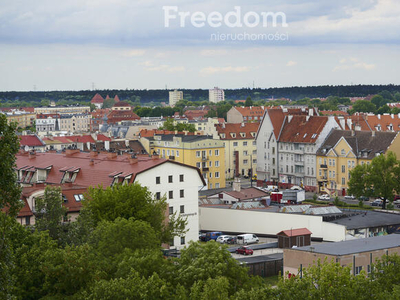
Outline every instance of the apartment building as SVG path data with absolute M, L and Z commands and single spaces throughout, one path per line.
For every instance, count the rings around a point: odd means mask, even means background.
M 40 107 L 34 108 L 35 115 L 36 114 L 81 114 L 90 113 L 90 106 L 52 106 L 48 107 Z
M 91 114 L 62 114 L 61 116 L 60 114 L 59 125 L 60 131 L 64 131 L 72 133 L 85 133 L 90 131 L 91 118 Z
M 223 141 L 213 139 L 209 136 L 174 134 L 168 134 L 164 135 L 155 135 L 152 137 L 141 137 L 140 141 L 148 153 L 157 153 L 160 157 L 165 158 L 200 169 L 203 176 L 207 184 L 207 189 L 221 188 L 225 188 L 225 150 Z
M 171 106 L 175 106 L 178 101 L 183 100 L 183 92 L 181 91 L 175 90 L 173 91 L 169 91 L 169 105 Z
M 246 123 L 236 124 L 224 123 L 215 125 L 215 126 L 219 139 L 224 142 L 225 148 L 225 173 L 227 178 L 232 178 L 239 175 L 243 176 L 247 176 L 252 174 L 256 174 L 257 160 L 257 149 L 255 137 L 260 123 Z
M 263 106 L 252 106 L 248 107 L 232 107 L 227 113 L 227 123 L 233 123 L 254 122 L 261 122 L 265 111 L 265 107 Z
M 36 114 L 31 112 L 15 109 L 9 111 L 3 113 L 6 115 L 7 121 L 8 124 L 13 123 L 17 123 L 17 127 L 20 128 L 24 128 L 29 127 L 34 125 L 36 120 Z
M 225 100 L 225 97 L 224 90 L 217 87 L 213 87 L 215 88 L 209 90 L 209 102 L 213 103 L 217 103 Z
M 370 164 L 373 158 L 377 156 L 392 151 L 400 158 L 400 141 L 399 134 L 395 132 L 356 131 L 332 130 L 328 137 L 317 151 L 317 178 L 319 190 L 332 194 L 343 195 L 347 195 L 348 183 L 350 176 L 350 171 L 358 165 L 365 164 Z

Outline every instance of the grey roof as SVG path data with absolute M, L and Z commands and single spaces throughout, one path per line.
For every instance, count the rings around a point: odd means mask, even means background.
M 347 229 L 353 229 L 368 228 L 385 226 L 394 225 L 400 225 L 400 214 L 388 213 L 375 211 L 371 211 L 365 213 L 335 220 L 331 222 L 337 224 L 346 226 Z
M 335 206 L 328 206 L 320 207 L 322 206 L 301 205 L 287 205 L 280 208 L 278 212 L 285 213 L 300 213 L 308 215 L 325 215 L 342 214 L 342 211 Z
M 252 209 L 267 208 L 261 202 L 257 201 L 247 201 L 245 202 L 238 202 L 233 204 L 231 208 L 232 209 Z
M 380 236 L 372 237 L 340 242 L 329 243 L 313 244 L 312 246 L 308 246 L 296 248 L 292 248 L 292 250 L 301 251 L 311 252 L 311 247 L 313 248 L 312 252 L 329 255 L 338 256 L 347 255 L 357 253 L 367 252 L 391 248 L 400 247 L 400 235 L 396 234 L 390 234 L 392 235 Z
M 385 153 L 387 149 L 391 144 L 398 132 L 380 132 L 360 131 L 349 131 L 333 129 L 330 134 L 317 152 L 317 155 L 324 156 L 328 150 L 335 146 L 342 136 L 343 136 L 357 157 L 361 157 L 362 152 L 366 152 L 368 153 L 367 157 L 362 158 L 373 159 L 376 155 L 376 153 Z M 324 149 L 326 152 L 324 153 Z
M 252 256 L 236 259 L 240 262 L 248 264 L 260 263 L 262 262 L 279 260 L 283 259 L 283 253 L 274 253 L 276 254 L 266 255 Z

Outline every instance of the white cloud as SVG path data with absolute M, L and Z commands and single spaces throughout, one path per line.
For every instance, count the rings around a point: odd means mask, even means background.
M 359 69 L 368 71 L 373 70 L 377 67 L 376 66 L 375 64 L 369 64 L 365 62 L 360 61 L 360 59 L 352 57 L 348 59 L 344 58 L 339 61 L 341 65 L 334 67 L 333 72 Z
M 248 67 L 234 67 L 230 66 L 224 67 L 213 67 L 209 66 L 211 67 L 207 67 L 200 70 L 200 73 L 203 75 L 207 75 L 219 73 L 238 73 L 247 72 L 251 69 Z
M 127 50 L 123 52 L 123 56 L 130 57 L 141 56 L 145 55 L 146 51 L 147 50 L 141 49 L 134 49 L 130 50 Z
M 288 61 L 286 65 L 287 67 L 291 67 L 297 65 L 297 62 L 293 61 Z
M 227 50 L 219 49 L 206 49 L 204 50 L 203 50 L 199 53 L 203 56 L 215 56 L 226 55 L 228 53 Z
M 142 66 L 143 66 L 146 71 L 154 72 L 161 71 L 173 73 L 176 72 L 183 72 L 185 71 L 185 67 L 183 66 L 171 66 L 167 64 L 157 64 L 152 61 L 145 61 L 138 64 Z

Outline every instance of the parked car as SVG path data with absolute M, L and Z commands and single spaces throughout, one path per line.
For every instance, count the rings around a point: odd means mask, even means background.
M 330 200 L 330 196 L 327 194 L 323 194 L 317 197 L 319 198 L 317 199 L 322 200 Z
M 357 199 L 364 201 L 369 201 L 369 197 L 363 196 L 361 196 Z
M 242 234 L 237 236 L 237 243 L 240 244 L 246 244 L 257 243 L 259 242 L 259 238 L 254 234 Z
M 199 240 L 205 242 L 206 240 L 206 233 L 200 233 L 199 236 Z
M 353 195 L 345 195 L 344 198 L 347 199 L 353 200 L 356 199 Z
M 214 241 L 220 236 L 224 234 L 221 232 L 208 232 L 206 233 L 206 237 L 205 241 L 215 240 Z
M 236 254 L 249 255 L 253 255 L 253 250 L 246 246 L 242 246 L 235 250 Z
M 223 235 L 219 236 L 216 240 L 216 242 L 218 242 L 222 244 L 227 243 L 227 242 L 230 237 L 229 235 Z
M 371 204 L 371 206 L 383 206 L 383 200 L 381 199 L 378 199 L 374 200 Z M 385 199 L 387 205 L 389 202 L 386 198 L 386 201 Z
M 394 200 L 393 203 L 393 204 L 398 205 L 400 205 L 400 199 L 396 199 L 398 200 Z
M 227 240 L 227 242 L 225 243 L 230 244 L 236 244 L 237 242 L 237 238 L 234 236 L 230 236 Z

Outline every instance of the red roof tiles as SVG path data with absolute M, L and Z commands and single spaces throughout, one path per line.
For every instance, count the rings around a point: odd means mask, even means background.
M 20 145 L 23 146 L 36 147 L 41 146 L 45 146 L 46 144 L 36 135 L 23 135 L 21 136 L 20 137 Z
M 280 142 L 305 143 L 315 143 L 320 134 L 328 120 L 328 117 L 320 116 L 287 116 L 284 123 L 279 139 Z
M 93 98 L 92 97 L 91 103 L 102 103 L 104 102 L 104 98 L 99 94 L 97 92 Z
M 301 228 L 297 229 L 285 230 L 278 233 L 277 235 L 284 235 L 288 237 L 300 236 L 305 235 L 310 235 L 313 233 L 306 228 Z
M 215 126 L 218 133 L 221 139 L 221 140 L 254 139 L 259 126 L 259 123 L 225 123 L 223 124 L 216 124 Z

